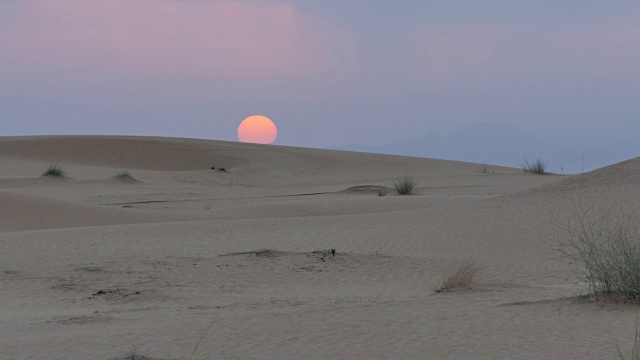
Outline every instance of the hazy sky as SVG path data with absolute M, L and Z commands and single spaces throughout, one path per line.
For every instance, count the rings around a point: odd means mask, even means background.
M 575 144 L 640 134 L 640 1 L 564 0 L 479 0 L 473 1 L 381 0 L 0 0 L 0 135 L 53 134 L 109 134 L 154 135 L 236 140 L 236 128 L 243 118 L 257 113 L 271 117 L 279 128 L 277 144 L 316 147 L 351 143 L 378 144 L 429 134 L 446 134 L 476 122 L 500 121 L 532 133 Z

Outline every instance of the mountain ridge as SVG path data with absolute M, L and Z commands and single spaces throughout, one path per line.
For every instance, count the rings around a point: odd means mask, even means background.
M 481 122 L 463 128 L 448 136 L 429 134 L 381 145 L 351 144 L 328 148 L 338 150 L 355 151 L 386 154 L 424 157 L 471 162 L 513 167 L 519 167 L 526 159 L 533 160 L 540 158 L 547 162 L 549 171 L 560 173 L 580 173 L 623 161 L 640 155 L 640 138 L 630 138 L 602 145 L 592 145 L 581 148 L 559 144 L 543 137 L 527 133 L 515 127 L 499 122 Z

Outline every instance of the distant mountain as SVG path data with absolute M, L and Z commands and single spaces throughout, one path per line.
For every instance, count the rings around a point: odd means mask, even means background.
M 584 155 L 584 171 L 588 171 L 635 157 L 640 156 L 640 139 L 630 139 L 610 145 L 583 149 L 577 149 L 561 145 L 546 139 L 526 133 L 516 128 L 497 122 L 486 122 L 476 124 L 466 127 L 447 137 L 432 135 L 400 141 L 378 146 L 371 146 L 354 144 L 337 147 L 332 149 L 377 153 L 424 157 L 515 167 L 520 167 L 526 156 L 533 161 L 539 157 L 545 160 L 549 166 L 549 171 L 560 173 L 579 173 L 583 171 L 583 153 Z

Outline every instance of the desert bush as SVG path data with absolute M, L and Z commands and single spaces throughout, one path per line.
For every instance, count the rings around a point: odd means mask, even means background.
M 478 268 L 474 260 L 467 260 L 455 268 L 449 271 L 445 272 L 442 278 L 440 285 L 436 288 L 435 292 L 441 292 L 455 288 L 466 288 L 472 283 L 474 275 L 478 272 Z
M 151 359 L 143 355 L 140 355 L 135 348 L 126 356 L 126 357 L 121 360 L 149 360 Z
M 615 294 L 622 295 L 627 299 L 636 301 L 640 299 L 640 218 L 637 211 L 629 212 L 622 208 L 618 210 L 604 209 L 599 211 L 594 205 L 585 209 L 574 206 L 574 211 L 566 223 L 557 222 L 561 232 L 557 242 L 557 250 L 569 259 L 569 263 L 575 268 L 578 279 L 587 285 L 590 294 L 593 298 L 606 294 Z
M 123 181 L 136 181 L 136 179 L 130 174 L 128 170 L 124 169 L 123 170 L 114 176 L 114 178 Z
M 541 158 L 539 157 L 534 161 L 532 161 L 525 157 L 525 159 L 521 166 L 524 172 L 542 175 L 544 175 L 548 164 Z
M 53 165 L 49 165 L 41 175 L 42 176 L 67 177 L 66 176 L 66 171 L 64 171 L 60 165 L 56 164 L 51 164 Z
M 393 184 L 396 190 L 399 195 L 407 195 L 411 194 L 416 184 L 414 179 L 406 174 L 400 178 L 393 181 Z
M 631 355 L 630 359 L 633 360 L 640 360 L 640 330 L 638 321 L 636 321 L 636 325 L 634 341 L 631 353 Z M 618 344 L 616 344 L 617 350 L 618 355 L 621 360 L 625 360 L 625 357 L 620 348 Z
M 388 189 L 386 188 L 379 188 L 377 191 L 378 196 L 387 196 L 388 194 Z

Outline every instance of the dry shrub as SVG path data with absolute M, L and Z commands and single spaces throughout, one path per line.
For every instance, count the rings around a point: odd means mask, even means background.
M 587 285 L 590 295 L 594 298 L 604 294 L 616 294 L 635 301 L 640 300 L 640 217 L 637 211 L 625 211 L 623 207 L 617 210 L 605 209 L 600 210 L 593 206 L 584 209 L 574 204 L 574 211 L 566 223 L 555 222 L 564 235 L 558 238 L 556 250 L 568 258 L 569 262 L 575 269 L 578 279 Z
M 466 288 L 472 283 L 474 275 L 477 273 L 478 269 L 476 262 L 473 260 L 466 260 L 461 264 L 457 267 L 445 273 L 442 278 L 440 286 L 436 288 L 436 292 L 441 292 L 456 288 Z

